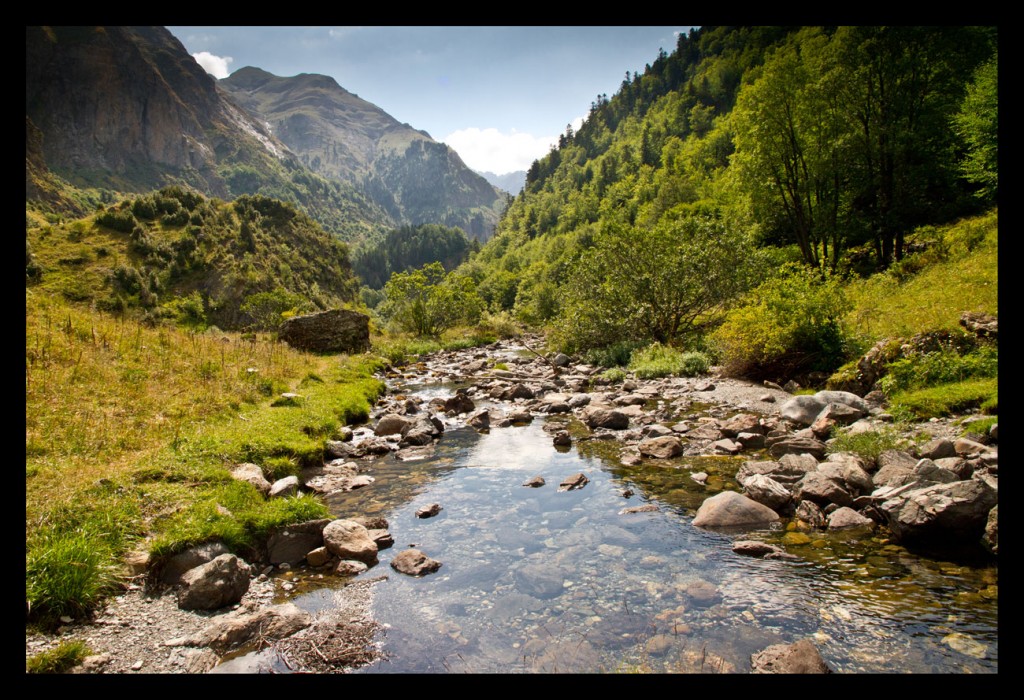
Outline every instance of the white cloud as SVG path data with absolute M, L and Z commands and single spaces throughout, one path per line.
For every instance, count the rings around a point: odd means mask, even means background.
M 226 78 L 230 73 L 228 66 L 234 59 L 231 57 L 220 57 L 204 51 L 192 55 L 204 70 L 218 79 Z
M 557 143 L 558 136 L 535 136 L 513 130 L 509 133 L 503 133 L 494 128 L 481 129 L 473 127 L 452 132 L 441 140 L 456 151 L 469 168 L 479 171 L 487 171 L 499 175 L 511 172 L 528 170 L 531 164 L 548 153 L 552 145 Z

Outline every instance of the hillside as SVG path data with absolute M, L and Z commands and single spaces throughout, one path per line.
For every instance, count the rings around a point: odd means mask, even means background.
M 61 296 L 68 301 L 87 304 L 106 311 L 138 313 L 152 321 L 166 320 L 201 330 L 213 324 L 223 329 L 265 328 L 280 322 L 282 312 L 308 311 L 340 306 L 354 300 L 358 286 L 351 272 L 347 247 L 290 204 L 257 195 L 243 195 L 232 203 L 206 198 L 174 185 L 148 195 L 122 201 L 79 220 L 50 224 L 40 217 L 30 217 L 27 226 L 27 285 L 42 293 Z
M 640 73 L 627 74 L 615 96 L 598 95 L 580 129 L 563 134 L 557 147 L 530 167 L 524 189 L 509 206 L 493 238 L 460 271 L 472 277 L 492 312 L 507 311 L 528 324 L 549 325 L 566 345 L 611 343 L 614 339 L 695 342 L 745 290 L 754 288 L 787 260 L 825 273 L 868 274 L 901 261 L 915 228 L 940 224 L 983 212 L 996 201 L 961 164 L 965 153 L 995 153 L 994 132 L 959 115 L 977 114 L 977 121 L 994 126 L 995 112 L 963 107 L 980 69 L 995 66 L 995 30 L 991 27 L 704 27 L 681 36 L 672 54 L 662 52 Z M 617 287 L 609 275 L 623 267 L 615 261 L 637 266 Z M 699 293 L 717 279 L 722 282 L 713 300 Z M 718 260 L 706 256 L 719 246 L 729 248 Z M 994 178 L 994 158 L 988 158 L 985 177 Z M 881 102 L 876 95 L 881 83 L 888 87 Z M 690 279 L 704 281 L 688 292 Z
M 398 121 L 374 105 L 345 90 L 327 75 L 302 74 L 292 77 L 278 77 L 254 67 L 244 67 L 218 83 L 243 106 L 269 124 L 276 136 L 312 171 L 326 178 L 350 183 L 364 191 L 396 220 L 408 224 L 434 223 L 462 228 L 472 239 L 485 240 L 491 236 L 505 198 L 483 178 L 468 169 L 455 152 L 426 134 Z

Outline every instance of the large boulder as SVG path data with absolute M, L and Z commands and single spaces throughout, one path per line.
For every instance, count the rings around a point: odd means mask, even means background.
M 370 348 L 369 317 L 363 313 L 342 309 L 335 309 L 318 313 L 293 317 L 286 320 L 278 331 L 278 338 L 296 349 L 320 353 L 335 353 L 339 352 L 354 353 L 362 352 Z
M 250 568 L 245 561 L 232 554 L 223 554 L 207 563 L 190 570 L 181 576 L 182 589 L 179 590 L 177 598 L 179 608 L 187 610 L 212 610 L 238 603 L 248 590 L 250 582 Z
M 984 533 L 991 509 L 998 503 L 997 491 L 981 479 L 971 479 L 910 490 L 883 502 L 880 507 L 894 536 L 904 542 L 931 544 L 974 542 L 980 541 Z
M 829 404 L 833 404 L 854 409 L 852 412 L 838 407 L 832 410 L 836 416 L 842 416 L 842 422 L 850 422 L 854 415 L 863 416 L 870 412 L 870 407 L 864 399 L 848 391 L 820 391 L 813 395 L 800 395 L 786 401 L 780 408 L 781 417 L 794 423 L 805 426 L 811 426 Z
M 371 565 L 377 563 L 378 546 L 370 536 L 367 528 L 355 521 L 346 519 L 337 519 L 327 524 L 322 531 L 324 543 L 330 552 L 342 559 L 358 560 Z
M 779 521 L 780 517 L 774 510 L 743 495 L 732 491 L 724 491 L 705 500 L 698 510 L 693 522 L 693 526 L 716 528 L 751 528 L 766 527 Z

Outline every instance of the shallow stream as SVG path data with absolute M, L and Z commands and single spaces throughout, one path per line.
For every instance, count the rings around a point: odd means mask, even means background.
M 744 458 L 682 458 L 622 467 L 614 441 L 576 440 L 571 448 L 556 448 L 542 424 L 568 417 L 537 417 L 530 425 L 479 432 L 465 427 L 448 429 L 431 458 L 403 463 L 389 456 L 371 462 L 372 486 L 328 499 L 334 516 L 379 515 L 386 517 L 396 545 L 380 552 L 380 562 L 361 577 L 389 577 L 375 586 L 373 615 L 385 628 L 381 642 L 386 659 L 356 673 L 678 672 L 747 673 L 751 655 L 767 646 L 811 638 L 832 670 L 841 673 L 993 673 L 998 670 L 997 569 L 991 561 L 939 561 L 918 556 L 878 535 L 807 533 L 779 529 L 728 535 L 692 527 L 692 515 L 703 500 L 724 488 L 739 489 L 732 479 Z M 443 563 L 438 572 L 417 579 L 397 573 L 388 566 L 395 553 L 412 546 Z M 797 559 L 763 560 L 732 553 L 733 539 L 759 539 L 782 546 Z M 290 600 L 311 611 L 331 603 L 331 588 L 302 592 Z M 559 492 L 559 482 L 580 471 L 590 479 L 583 489 Z M 453 388 L 434 385 L 408 388 L 429 397 L 451 395 Z M 444 507 L 439 515 L 421 520 L 415 511 L 434 502 Z M 622 509 L 647 504 L 658 506 L 654 512 L 621 513 Z M 522 485 L 536 474 L 546 479 L 539 489 Z M 704 486 L 690 477 L 697 471 L 708 475 Z

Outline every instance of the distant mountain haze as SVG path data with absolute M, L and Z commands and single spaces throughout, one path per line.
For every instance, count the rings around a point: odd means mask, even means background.
M 525 185 L 526 175 L 526 171 L 516 171 L 500 175 L 487 171 L 479 172 L 478 173 L 494 186 L 513 195 L 518 195 L 522 190 Z
M 284 79 L 252 67 L 241 69 L 221 82 L 208 75 L 175 37 L 162 27 L 26 27 L 26 196 L 58 205 L 63 200 L 57 183 L 125 192 L 143 192 L 171 184 L 186 184 L 209 196 L 227 199 L 256 193 L 292 201 L 337 237 L 350 241 L 376 239 L 395 226 L 434 223 L 462 228 L 472 239 L 488 240 L 506 202 L 505 195 L 467 167 L 453 150 L 343 89 L 331 77 L 305 74 Z

